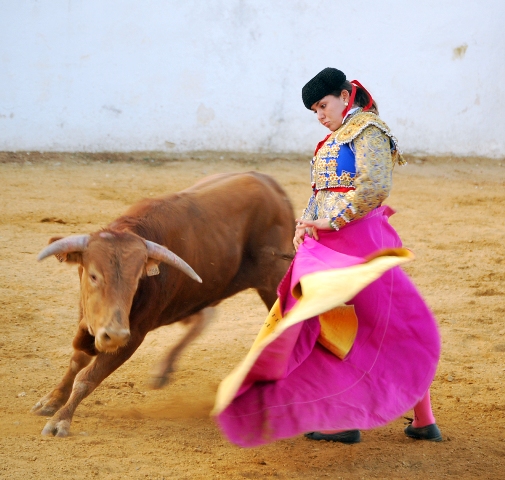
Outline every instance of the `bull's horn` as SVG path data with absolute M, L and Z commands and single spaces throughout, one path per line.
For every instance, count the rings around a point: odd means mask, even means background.
M 196 281 L 202 284 L 202 280 L 190 266 L 183 260 L 167 248 L 149 240 L 145 240 L 148 252 L 148 256 L 153 259 L 161 261 L 178 269 Z
M 50 244 L 44 249 L 40 252 L 37 258 L 39 262 L 40 261 L 51 255 L 67 253 L 74 252 L 81 252 L 85 250 L 87 246 L 89 239 L 89 235 L 75 235 L 73 236 L 69 236 L 56 241 Z

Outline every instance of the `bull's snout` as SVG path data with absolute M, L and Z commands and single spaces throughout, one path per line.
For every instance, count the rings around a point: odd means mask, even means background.
M 112 328 L 103 328 L 99 329 L 97 333 L 95 338 L 95 342 L 96 346 L 99 351 L 107 352 L 111 352 L 116 350 L 121 347 L 127 344 L 130 338 L 130 330 L 123 328 Z

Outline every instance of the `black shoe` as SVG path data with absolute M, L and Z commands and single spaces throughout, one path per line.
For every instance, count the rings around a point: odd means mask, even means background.
M 321 440 L 337 442 L 349 444 L 359 443 L 361 438 L 360 431 L 358 430 L 349 430 L 345 431 L 331 434 L 326 434 L 319 432 L 312 432 L 304 434 L 305 437 L 312 440 Z
M 442 436 L 440 430 L 436 424 L 432 424 L 422 427 L 417 428 L 411 424 L 406 427 L 404 431 L 405 435 L 413 439 L 426 440 L 437 442 L 442 441 Z

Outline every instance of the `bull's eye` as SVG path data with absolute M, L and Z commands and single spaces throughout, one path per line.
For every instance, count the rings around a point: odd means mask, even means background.
M 90 274 L 89 277 L 92 282 L 95 283 L 97 282 L 97 276 L 94 274 Z

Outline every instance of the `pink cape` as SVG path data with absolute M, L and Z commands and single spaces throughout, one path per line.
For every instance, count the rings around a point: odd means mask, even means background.
M 262 351 L 242 383 L 234 399 L 216 415 L 216 421 L 229 440 L 243 447 L 252 447 L 312 431 L 327 430 L 369 429 L 385 425 L 407 412 L 424 396 L 434 377 L 440 354 L 440 338 L 435 319 L 413 284 L 399 267 L 395 267 L 365 288 L 348 303 L 353 305 L 358 319 L 358 333 L 349 353 L 343 361 L 316 342 L 320 331 L 320 324 L 316 316 L 291 327 Z M 363 258 L 381 249 L 401 247 L 401 241 L 387 219 L 394 212 L 389 207 L 381 207 L 337 232 L 320 232 L 319 242 L 306 237 L 278 290 L 283 312 L 289 311 L 297 302 L 290 292 L 303 275 L 326 269 L 344 268 L 362 262 Z

